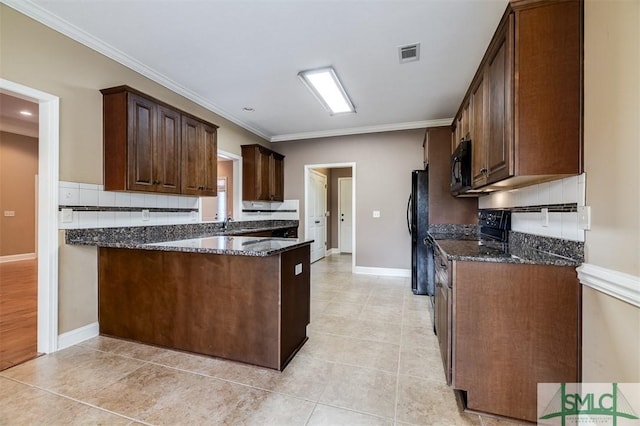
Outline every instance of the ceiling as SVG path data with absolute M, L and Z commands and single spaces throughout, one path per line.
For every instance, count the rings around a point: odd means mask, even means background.
M 271 141 L 415 128 L 450 123 L 475 72 L 506 6 L 505 0 L 138 0 L 1 0 L 12 7 L 124 64 L 260 136 Z M 358 113 L 330 116 L 296 76 L 300 70 L 333 65 Z M 414 43 L 421 43 L 420 61 L 400 64 L 398 47 Z
M 38 137 L 39 105 L 36 103 L 0 92 L 0 130 L 33 137 Z M 20 113 L 24 111 L 32 114 L 26 115 Z

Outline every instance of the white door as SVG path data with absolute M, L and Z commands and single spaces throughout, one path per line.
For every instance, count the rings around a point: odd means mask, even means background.
M 310 169 L 308 189 L 309 187 L 309 202 L 306 220 L 307 220 L 310 237 L 315 241 L 311 246 L 311 262 L 314 262 L 324 257 L 326 252 L 326 206 L 327 180 L 326 176 L 319 173 Z
M 339 216 L 339 225 L 338 229 L 339 235 L 339 251 L 342 253 L 352 253 L 352 178 L 338 178 L 339 193 L 338 204 Z

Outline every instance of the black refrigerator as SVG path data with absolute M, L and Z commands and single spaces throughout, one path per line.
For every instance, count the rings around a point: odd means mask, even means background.
M 423 170 L 416 170 L 412 171 L 412 186 L 407 208 L 407 220 L 410 236 L 411 234 L 411 253 L 412 259 L 411 274 L 412 290 L 415 295 L 433 295 L 434 293 L 432 277 L 434 273 L 433 268 L 433 250 L 431 246 L 425 243 L 429 226 L 429 199 L 428 188 L 429 180 L 427 167 Z

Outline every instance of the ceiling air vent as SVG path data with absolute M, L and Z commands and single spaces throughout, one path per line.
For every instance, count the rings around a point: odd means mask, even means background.
M 417 43 L 409 45 L 398 47 L 399 55 L 399 60 L 401 64 L 407 62 L 418 61 L 420 52 L 420 43 Z

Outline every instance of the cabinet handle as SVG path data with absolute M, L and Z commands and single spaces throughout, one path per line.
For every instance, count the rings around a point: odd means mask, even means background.
M 488 169 L 487 168 L 483 168 L 479 170 L 481 171 L 480 172 L 485 175 L 488 173 Z

